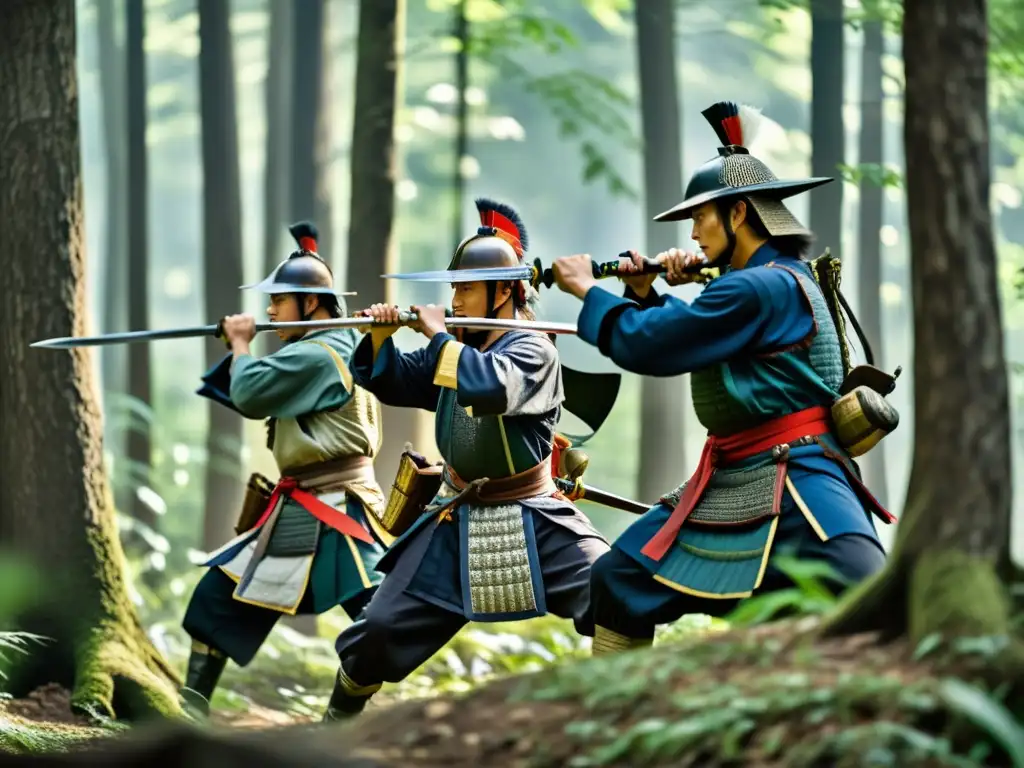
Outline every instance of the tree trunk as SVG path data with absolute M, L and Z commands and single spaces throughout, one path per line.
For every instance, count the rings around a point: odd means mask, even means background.
M 289 203 L 292 221 L 312 220 L 319 230 L 318 254 L 333 268 L 333 229 L 331 167 L 333 145 L 329 112 L 331 59 L 326 53 L 328 33 L 327 5 L 324 0 L 291 0 L 292 55 L 290 112 L 292 119 L 290 134 L 291 148 Z M 316 634 L 317 617 L 305 615 L 285 619 L 288 625 L 305 634 Z
M 844 87 L 844 29 L 843 0 L 811 0 L 812 36 L 810 61 L 812 76 L 811 126 L 812 150 L 812 175 L 835 177 L 845 157 L 845 129 L 843 119 Z M 828 247 L 837 258 L 842 255 L 842 230 L 843 186 L 841 182 L 827 185 L 819 189 L 810 198 L 810 224 L 821 250 Z
M 125 236 L 126 182 L 124 84 L 125 61 L 123 47 L 116 35 L 117 6 L 111 2 L 96 0 L 99 41 L 99 67 L 106 162 L 105 247 L 102 277 L 102 332 L 108 333 L 126 330 L 125 299 L 127 295 Z M 101 348 L 102 391 L 123 393 L 125 389 L 126 346 L 112 345 Z M 107 442 L 114 436 L 107 434 Z
M 875 364 L 884 369 L 884 343 L 881 332 L 881 313 L 880 290 L 882 280 L 880 231 L 883 223 L 884 201 L 884 187 L 869 180 L 864 180 L 860 183 L 858 278 L 858 318 L 875 355 Z M 881 21 L 866 21 L 863 27 L 863 42 L 861 80 L 861 121 L 859 141 L 859 163 L 881 165 L 884 161 L 884 122 L 883 118 L 882 61 L 884 50 L 884 35 Z M 870 451 L 861 462 L 866 482 L 883 505 L 888 505 L 888 493 L 885 469 L 885 446 L 883 442 Z
M 128 236 L 127 283 L 128 324 L 130 330 L 148 329 L 148 179 L 146 137 L 147 124 L 145 30 L 145 13 L 144 0 L 126 0 L 126 57 L 128 70 L 126 97 L 127 132 Z M 151 438 L 148 418 L 134 415 L 128 437 L 128 471 L 122 477 L 132 477 L 127 487 L 134 489 L 141 485 L 150 486 L 151 458 Z M 150 344 L 128 344 L 128 390 L 136 405 L 149 410 L 151 402 Z M 123 511 L 153 528 L 157 525 L 156 513 L 132 492 Z
M 835 633 L 883 627 L 918 640 L 932 633 L 983 635 L 1008 632 L 1006 589 L 996 569 L 1008 537 L 1011 508 L 1011 479 L 1008 387 L 997 278 L 997 266 L 989 201 L 990 180 L 987 93 L 987 24 L 985 0 L 905 0 L 902 42 L 906 77 L 904 133 L 914 312 L 915 451 L 906 506 L 887 569 L 864 587 L 840 610 L 828 629 Z
M 379 274 L 397 271 L 397 255 L 393 238 L 394 200 L 397 161 L 394 137 L 394 121 L 401 93 L 402 61 L 405 39 L 405 0 L 360 0 L 354 115 L 351 149 L 351 208 L 348 247 L 347 288 L 358 292 L 359 306 L 395 301 L 394 282 L 380 280 Z M 411 442 L 423 451 L 432 450 L 423 444 L 431 440 L 427 415 L 417 410 L 382 407 L 382 420 L 384 425 L 382 446 L 374 465 L 378 478 L 386 489 L 397 471 L 398 461 L 406 442 Z
M 678 226 L 653 221 L 654 215 L 678 203 L 683 197 L 681 131 L 675 47 L 675 14 L 673 0 L 648 0 L 636 5 L 637 54 L 638 58 L 644 150 L 644 173 L 647 250 L 652 255 L 678 246 Z M 643 377 L 641 381 L 641 401 L 640 468 L 637 492 L 639 499 L 656 499 L 678 484 L 681 467 L 685 467 L 685 378 L 665 378 Z
M 463 172 L 463 162 L 468 154 L 469 137 L 467 92 L 468 86 L 469 44 L 469 24 L 467 16 L 467 0 L 460 0 L 455 7 L 454 35 L 459 44 L 455 59 L 456 123 L 456 135 L 453 177 L 453 218 L 452 249 L 456 248 L 465 236 L 463 229 L 463 211 L 466 184 Z
M 293 39 L 292 24 L 292 0 L 270 0 L 269 40 L 267 57 L 268 65 L 265 87 L 266 144 L 265 148 L 263 242 L 264 260 L 264 273 L 269 274 L 286 256 L 282 246 L 289 204 L 289 137 L 291 105 L 290 89 Z M 280 348 L 280 341 L 275 333 L 262 334 L 263 350 L 268 354 Z
M 241 200 L 234 71 L 229 4 L 219 0 L 198 0 L 200 49 L 199 60 L 203 169 L 204 273 L 204 316 L 215 319 L 238 310 L 238 288 L 243 282 Z M 209 400 L 203 546 L 210 552 L 234 535 L 233 527 L 241 502 L 242 478 L 241 453 L 243 424 L 240 415 Z M 206 367 L 212 366 L 226 354 L 223 343 L 209 338 L 206 342 Z
M 293 12 L 293 35 L 292 96 L 291 113 L 292 117 L 290 207 L 292 221 L 303 219 L 313 221 L 319 230 L 318 250 L 320 255 L 328 264 L 332 264 L 333 238 L 330 170 L 333 150 L 328 104 L 330 100 L 330 59 L 325 53 L 328 26 L 325 0 L 291 0 Z
M 0 133 L 0 222 L 0 260 L 8 300 L 0 304 L 0 374 L 5 382 L 0 407 L 0 518 L 0 544 L 32 559 L 44 571 L 47 590 L 23 628 L 49 636 L 53 641 L 31 651 L 14 671 L 8 689 L 15 695 L 52 681 L 74 688 L 73 703 L 79 708 L 122 717 L 177 710 L 174 675 L 147 638 L 127 594 L 109 484 L 102 466 L 102 423 L 89 354 L 85 349 L 56 352 L 30 350 L 29 340 L 85 332 L 85 244 L 76 67 L 75 4 L 59 0 L 7 0 L 0 5 Z

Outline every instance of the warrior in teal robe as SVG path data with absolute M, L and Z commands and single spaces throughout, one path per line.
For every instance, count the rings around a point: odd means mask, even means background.
M 381 445 L 380 407 L 375 397 L 355 383 L 349 367 L 359 336 L 352 328 L 308 332 L 282 331 L 283 347 L 260 359 L 249 353 L 245 334 L 230 340 L 233 351 L 206 375 L 200 393 L 251 419 L 267 419 L 268 442 L 282 477 L 259 501 L 256 518 L 236 537 L 211 554 L 205 565 L 209 567 L 192 596 L 182 625 L 194 641 L 183 694 L 187 707 L 198 714 L 208 714 L 209 700 L 228 659 L 247 666 L 281 615 L 318 614 L 340 605 L 353 619 L 368 601 L 382 578 L 375 568 L 390 538 L 378 523 L 385 501 L 373 471 L 373 460 Z M 270 317 L 279 322 L 344 316 L 329 267 L 316 254 L 315 230 L 309 224 L 291 228 L 301 247 L 255 288 L 271 295 Z
M 690 180 L 684 202 L 656 218 L 667 221 L 694 218 L 693 238 L 702 246 L 707 263 L 722 267 L 722 275 L 711 281 L 692 304 L 648 290 L 619 297 L 597 287 L 587 273 L 590 258 L 573 257 L 555 265 L 561 287 L 585 299 L 578 320 L 579 336 L 626 370 L 655 377 L 691 373 L 692 397 L 699 421 L 708 430 L 708 440 L 696 473 L 625 531 L 591 571 L 595 628 L 594 653 L 604 653 L 650 643 L 657 625 L 691 612 L 722 616 L 745 597 L 790 585 L 776 565 L 778 552 L 826 562 L 837 575 L 836 586 L 857 582 L 881 568 L 885 557 L 871 517 L 893 521 L 862 484 L 849 446 L 840 442 L 833 416 L 844 384 L 846 353 L 824 293 L 803 256 L 811 237 L 780 200 L 830 180 L 780 181 L 742 145 L 750 138 L 737 105 L 723 101 L 704 112 L 725 146 Z M 680 254 L 669 252 L 658 259 L 679 265 Z
M 387 577 L 361 617 L 338 637 L 339 673 L 324 720 L 356 715 L 384 682 L 400 682 L 445 645 L 468 621 L 489 622 L 537 617 L 549 613 L 574 620 L 578 629 L 588 634 L 590 566 L 609 546 L 583 513 L 555 489 L 551 464 L 555 430 L 564 398 L 558 352 L 547 336 L 528 331 L 446 333 L 440 320 L 427 346 L 410 353 L 399 352 L 390 337 L 378 343 L 369 333 L 356 349 L 352 368 L 355 380 L 388 405 L 423 409 L 435 413 L 435 441 L 444 460 L 440 490 L 422 514 L 391 547 L 377 566 Z M 450 266 L 454 314 L 472 317 L 530 317 L 524 282 L 460 282 L 459 269 L 521 265 L 526 233 L 516 213 L 504 205 L 477 200 L 483 226 L 460 245 Z

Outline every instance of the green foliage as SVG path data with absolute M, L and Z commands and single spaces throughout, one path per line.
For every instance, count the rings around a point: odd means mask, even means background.
M 983 691 L 960 680 L 928 674 L 901 674 L 905 662 L 895 655 L 877 669 L 868 656 L 862 668 L 850 651 L 818 657 L 799 649 L 789 654 L 782 635 L 759 638 L 733 632 L 719 640 L 688 645 L 685 649 L 656 649 L 604 657 L 582 664 L 558 668 L 541 681 L 523 681 L 511 700 L 576 702 L 584 709 L 561 732 L 573 745 L 570 765 L 582 767 L 628 764 L 690 766 L 749 764 L 783 764 L 797 768 L 824 765 L 974 766 L 982 759 L 999 765 L 1002 752 L 1019 766 L 1020 728 L 999 701 L 1000 694 Z M 988 669 L 998 669 L 997 644 L 978 641 L 975 651 L 989 659 Z M 972 729 L 960 729 L 957 718 L 966 719 Z
M 854 185 L 859 185 L 864 182 L 885 188 L 901 189 L 903 185 L 902 174 L 896 169 L 890 166 L 874 163 L 864 163 L 856 165 L 840 164 L 838 169 L 843 180 Z
M 941 682 L 940 694 L 949 708 L 968 719 L 1003 749 L 1012 761 L 1013 768 L 1024 768 L 1024 728 L 1003 705 L 991 695 L 961 680 L 954 678 L 947 678 Z
M 603 179 L 613 195 L 637 200 L 637 192 L 619 173 L 600 146 L 600 140 L 610 140 L 617 149 L 639 150 L 640 143 L 625 116 L 634 106 L 632 100 L 610 81 L 581 68 L 542 74 L 534 71 L 537 62 L 549 57 L 564 56 L 581 45 L 571 28 L 524 0 L 510 0 L 501 4 L 502 13 L 472 23 L 467 51 L 474 59 L 495 69 L 502 84 L 514 84 L 533 96 L 548 109 L 555 119 L 560 137 L 578 141 L 585 165 L 582 181 L 589 183 Z M 599 13 L 607 13 L 607 7 L 594 9 Z
M 728 623 L 740 626 L 748 626 L 766 623 L 784 615 L 791 616 L 821 615 L 831 610 L 837 604 L 837 596 L 823 583 L 827 580 L 838 580 L 839 578 L 832 568 L 823 562 L 807 560 L 803 561 L 783 555 L 776 555 L 774 565 L 792 581 L 794 586 L 777 591 L 751 597 L 741 602 L 725 619 Z

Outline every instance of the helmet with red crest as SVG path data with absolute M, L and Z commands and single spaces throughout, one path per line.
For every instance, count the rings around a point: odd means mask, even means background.
M 475 234 L 468 237 L 459 244 L 448 267 L 449 271 L 522 266 L 528 243 L 528 234 L 520 216 L 511 206 L 485 198 L 477 198 L 475 202 L 480 218 L 480 225 Z M 534 299 L 536 293 L 525 280 L 511 281 L 512 300 L 517 311 L 522 313 Z M 498 282 L 488 282 L 489 309 L 488 318 L 496 313 L 495 300 Z

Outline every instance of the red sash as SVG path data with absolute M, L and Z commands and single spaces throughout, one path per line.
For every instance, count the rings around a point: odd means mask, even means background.
M 370 544 L 376 543 L 369 533 L 354 518 L 323 502 L 313 494 L 298 487 L 298 481 L 290 477 L 282 477 L 274 488 L 266 509 L 254 527 L 258 529 L 267 521 L 281 497 L 290 498 L 323 523 L 343 534 Z

